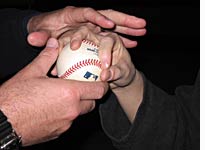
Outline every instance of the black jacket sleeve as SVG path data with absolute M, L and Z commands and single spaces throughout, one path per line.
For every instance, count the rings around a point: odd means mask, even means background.
M 1 46 L 0 51 L 0 79 L 5 78 L 12 75 L 21 69 L 27 64 L 38 54 L 39 50 L 32 47 L 27 43 L 27 31 L 26 27 L 28 19 L 33 15 L 34 15 L 39 12 L 37 12 L 32 10 L 19 10 L 11 8 L 6 8 L 8 9 L 1 9 L 0 12 L 0 21 L 1 19 L 0 28 L 0 42 Z
M 143 101 L 137 113 L 134 123 L 131 125 L 119 104 L 114 94 L 111 94 L 106 102 L 100 106 L 100 113 L 102 126 L 104 130 L 107 135 L 112 141 L 115 147 L 120 150 L 199 150 L 199 136 L 200 128 L 199 95 L 200 87 L 199 74 L 194 86 L 185 86 L 177 88 L 175 95 L 169 95 L 165 92 L 154 85 L 144 77 L 144 81 L 145 85 Z

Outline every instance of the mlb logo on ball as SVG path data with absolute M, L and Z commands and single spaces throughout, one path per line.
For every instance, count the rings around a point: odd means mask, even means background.
M 88 71 L 87 71 L 84 76 L 84 78 L 89 79 L 93 78 L 95 82 L 98 78 L 98 75 L 96 75 Z

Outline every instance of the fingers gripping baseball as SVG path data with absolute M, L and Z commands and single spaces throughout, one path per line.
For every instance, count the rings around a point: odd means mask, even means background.
M 104 81 L 109 81 L 111 89 L 115 88 L 116 87 L 123 87 L 129 84 L 132 80 L 134 76 L 135 72 L 135 68 L 131 60 L 131 58 L 128 52 L 124 47 L 122 42 L 120 39 L 120 37 L 115 34 L 111 33 L 104 33 L 105 37 L 106 36 L 108 37 L 101 40 L 101 49 L 100 54 L 102 63 L 105 62 L 109 62 L 109 63 L 108 67 L 104 69 L 101 73 L 101 80 Z M 104 42 L 102 42 L 103 40 L 104 39 Z
M 102 77 L 104 81 L 106 81 L 110 82 L 110 88 L 113 89 L 117 87 L 124 87 L 128 85 L 132 80 L 134 78 L 135 72 L 134 66 L 126 65 L 126 63 L 122 61 L 120 65 L 114 65 L 109 68 L 110 69 L 104 70 L 102 71 L 101 76 Z
M 103 36 L 100 41 L 99 52 L 99 56 L 102 63 L 102 69 L 108 69 L 106 68 L 110 67 L 112 58 L 111 59 L 112 55 L 111 55 L 113 47 L 115 42 L 114 39 L 108 36 Z
M 98 34 L 96 34 L 91 31 L 85 27 L 81 27 L 79 30 L 75 30 L 65 33 L 67 34 L 62 37 L 63 42 L 67 42 L 63 39 L 68 39 L 67 36 L 71 37 L 71 39 L 76 37 L 80 41 L 83 39 L 88 39 L 92 41 L 98 45 L 99 43 L 99 56 L 101 63 L 101 67 L 102 71 L 100 77 L 101 81 L 110 81 L 111 88 L 112 87 L 122 87 L 127 85 L 132 79 L 132 77 L 135 71 L 135 69 L 131 61 L 129 54 L 125 48 L 121 39 L 117 34 L 108 32 L 102 32 Z M 70 70 L 63 74 L 63 78 L 65 73 L 65 75 L 70 75 L 71 70 Z M 73 57 L 69 59 L 72 60 L 73 58 L 77 59 L 77 57 Z
M 72 50 L 76 50 L 81 47 L 80 46 L 83 40 L 85 39 L 89 40 L 93 42 L 97 45 L 97 41 L 98 41 L 96 37 L 96 35 L 95 37 L 91 31 L 93 31 L 93 29 L 91 29 L 87 26 L 81 26 L 77 29 L 74 29 L 66 32 L 61 36 L 59 40 L 61 49 L 66 45 L 68 44 L 66 43 L 70 43 L 70 47 Z

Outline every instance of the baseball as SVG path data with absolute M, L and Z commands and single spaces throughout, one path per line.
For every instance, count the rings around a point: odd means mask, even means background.
M 83 40 L 79 49 L 75 50 L 71 50 L 69 42 L 64 48 L 63 48 L 58 57 L 56 66 L 57 68 L 57 73 L 59 78 L 76 80 L 83 81 L 100 81 L 101 65 L 100 58 L 99 60 L 98 53 L 98 46 L 92 42 L 87 40 Z

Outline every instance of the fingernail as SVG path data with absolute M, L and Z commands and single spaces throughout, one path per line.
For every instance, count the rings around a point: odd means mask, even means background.
M 109 68 L 110 65 L 106 62 L 105 65 L 106 69 Z
M 76 39 L 72 39 L 70 43 L 71 43 L 71 49 L 74 50 L 78 49 L 80 46 L 81 45 L 77 42 L 80 42 Z
M 47 42 L 46 47 L 51 48 L 52 48 L 56 49 L 59 45 L 58 46 L 58 41 L 54 38 L 50 38 Z
M 116 25 L 112 22 L 114 21 L 108 20 L 108 24 L 111 26 L 112 26 Z
M 102 68 L 103 69 L 108 69 L 110 65 L 109 64 L 106 60 L 102 58 L 101 60 Z
M 111 81 L 112 79 L 112 74 L 111 70 L 108 71 L 109 73 L 107 81 Z
M 111 25 L 109 26 L 114 26 L 115 24 L 111 19 L 107 18 L 106 17 L 107 21 L 107 24 Z
M 74 38 L 69 42 L 71 43 L 71 47 L 69 47 L 73 50 L 77 50 L 76 49 L 80 48 L 81 43 L 80 40 L 79 40 L 75 38 Z
M 108 69 L 110 65 L 106 62 L 102 62 L 102 69 Z

